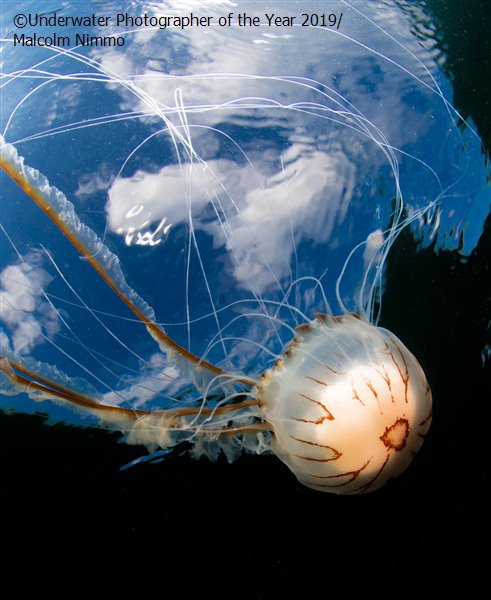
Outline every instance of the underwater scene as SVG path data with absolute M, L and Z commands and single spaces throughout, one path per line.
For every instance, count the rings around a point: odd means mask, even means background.
M 8 518 L 3 539 L 16 567 L 31 555 L 42 568 L 44 550 L 70 570 L 72 557 L 89 556 L 94 572 L 103 572 L 109 564 L 136 566 L 143 547 L 161 573 L 193 572 L 203 584 L 219 568 L 222 585 L 236 598 L 286 598 L 298 584 L 308 598 L 381 591 L 401 581 L 406 594 L 451 590 L 481 591 L 485 562 L 476 549 L 485 524 L 482 489 L 488 479 L 486 416 L 489 365 L 491 89 L 490 9 L 483 0 L 283 1 L 50 2 L 5 2 L 1 5 L 0 389 L 1 483 Z M 326 552 L 313 551 L 320 540 Z

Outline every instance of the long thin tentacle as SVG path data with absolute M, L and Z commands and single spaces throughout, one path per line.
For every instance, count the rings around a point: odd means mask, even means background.
M 103 403 L 87 394 L 83 394 L 56 381 L 52 378 L 31 369 L 20 361 L 16 361 L 11 358 L 0 355 L 0 370 L 19 391 L 41 393 L 46 399 L 60 400 L 100 415 L 104 412 L 111 422 L 125 422 L 132 423 L 143 417 L 150 416 L 162 416 L 166 415 L 173 418 L 198 415 L 211 416 L 234 412 L 257 405 L 257 400 L 247 400 L 232 404 L 226 404 L 216 407 L 186 407 L 154 411 L 121 407 Z
M 22 189 L 51 220 L 112 290 L 126 305 L 146 327 L 151 336 L 156 340 L 159 345 L 171 358 L 176 356 L 193 365 L 195 370 L 208 372 L 212 376 L 228 374 L 219 367 L 200 358 L 175 342 L 156 323 L 145 310 L 139 307 L 136 302 L 137 295 L 133 292 L 133 298 L 121 287 L 109 273 L 107 268 L 98 258 L 98 254 L 106 254 L 110 252 L 92 232 L 91 246 L 97 247 L 95 253 L 82 238 L 78 231 L 84 228 L 74 213 L 72 204 L 57 190 L 51 187 L 45 178 L 33 169 L 25 166 L 13 147 L 2 139 L 0 141 L 0 166 Z M 52 197 L 63 196 L 65 207 L 73 212 L 70 219 L 58 211 L 52 202 Z M 241 382 L 249 384 L 254 383 L 245 377 Z M 41 177 L 43 181 L 42 186 L 36 184 Z

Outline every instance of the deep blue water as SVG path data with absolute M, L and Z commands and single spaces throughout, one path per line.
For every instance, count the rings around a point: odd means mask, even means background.
M 474 64 L 473 46 L 463 47 L 455 21 L 475 28 L 490 15 L 483 3 L 470 3 L 467 12 L 451 3 L 329 3 L 332 13 L 343 11 L 343 27 L 336 31 L 293 28 L 287 32 L 242 30 L 128 33 L 124 50 L 82 49 L 79 58 L 3 42 L 1 130 L 30 166 L 38 169 L 75 204 L 78 215 L 120 259 L 126 282 L 149 303 L 174 339 L 201 356 L 218 333 L 236 338 L 214 346 L 206 358 L 226 367 L 259 375 L 289 339 L 288 332 L 264 318 L 264 302 L 287 300 L 309 317 L 325 308 L 318 279 L 334 312 L 338 313 L 335 284 L 353 248 L 366 240 L 387 240 L 401 188 L 405 218 L 419 214 L 391 247 L 386 260 L 369 268 L 363 245 L 353 256 L 341 281 L 341 299 L 349 310 L 367 308 L 368 294 L 357 296 L 365 276 L 379 285 L 380 322 L 398 334 L 422 363 L 432 387 L 435 406 L 433 432 L 409 472 L 387 490 L 360 500 L 321 497 L 301 488 L 273 457 L 246 457 L 234 465 L 195 463 L 180 455 L 160 464 L 119 473 L 118 468 L 142 452 L 115 444 L 117 437 L 97 430 L 44 425 L 35 417 L 2 417 L 8 507 L 17 517 L 20 546 L 29 546 L 33 537 L 56 548 L 116 547 L 118 538 L 132 549 L 168 531 L 176 550 L 163 553 L 166 563 L 176 566 L 191 534 L 204 537 L 240 531 L 233 543 L 239 546 L 243 531 L 266 530 L 243 541 L 236 578 L 248 578 L 255 540 L 261 540 L 263 561 L 253 572 L 272 592 L 247 597 L 280 597 L 295 579 L 292 564 L 303 574 L 324 563 L 318 556 L 307 561 L 298 550 L 320 535 L 352 557 L 370 584 L 379 589 L 414 570 L 412 589 L 420 591 L 449 586 L 453 578 L 446 571 L 472 542 L 475 523 L 467 513 L 485 479 L 482 463 L 479 423 L 469 421 L 482 406 L 486 351 L 484 299 L 489 293 L 489 230 L 483 234 L 489 209 L 489 115 L 484 77 L 460 84 L 456 63 Z M 2 291 L 10 293 L 3 315 L 2 343 L 19 355 L 50 363 L 111 399 L 131 405 L 167 406 L 189 386 L 186 377 L 162 381 L 159 374 L 169 367 L 141 326 L 35 206 L 2 174 L 2 226 L 27 264 L 25 281 L 17 269 L 2 281 Z M 77 423 L 82 416 L 15 396 L 1 401 L 17 412 L 46 411 L 51 417 Z M 172 226 L 157 246 L 138 245 L 128 238 L 130 226 L 153 232 L 164 217 Z M 393 535 L 404 544 L 386 559 L 388 568 L 371 570 L 373 549 L 383 552 Z M 457 585 L 480 573 L 471 551 L 453 574 Z M 20 265 L 13 245 L 1 234 L 2 269 Z M 2 18 L 3 38 L 13 36 L 11 18 L 19 8 L 5 1 Z M 80 14 L 80 3 L 61 7 L 45 2 L 42 10 Z M 124 344 L 125 348 L 81 305 L 82 299 Z M 221 554 L 219 542 L 209 542 L 219 558 L 232 575 L 231 560 Z M 278 3 L 267 10 L 302 12 L 295 3 Z M 309 596 L 321 598 L 320 576 L 314 575 Z M 278 316 L 292 326 L 299 322 L 289 309 Z M 334 568 L 350 572 L 338 552 Z M 264 12 L 257 4 L 239 3 L 246 10 Z M 116 6 L 106 2 L 103 12 L 114 14 Z M 66 281 L 60 275 L 42 248 L 47 249 Z M 477 58 L 489 70 L 489 54 Z M 204 574 L 212 560 L 201 559 Z M 35 1 L 21 10 L 38 10 Z M 37 495 L 36 509 L 26 498 Z M 324 9 L 309 1 L 312 12 Z

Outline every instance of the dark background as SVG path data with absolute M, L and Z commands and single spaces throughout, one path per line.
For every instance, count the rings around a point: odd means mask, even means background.
M 221 459 L 216 464 L 175 455 L 159 465 L 141 465 L 123 472 L 118 469 L 142 452 L 118 443 L 119 436 L 102 431 L 45 425 L 42 417 L 0 414 L 2 449 L 0 458 L 3 564 L 3 581 L 13 577 L 15 589 L 4 597 L 30 597 L 46 593 L 72 595 L 86 587 L 94 594 L 138 587 L 138 596 L 148 596 L 150 587 L 161 597 L 213 596 L 250 599 L 364 597 L 371 591 L 382 597 L 427 597 L 454 592 L 473 598 L 483 597 L 488 586 L 489 561 L 479 545 L 489 543 L 489 424 L 487 407 L 490 399 L 482 361 L 489 319 L 491 225 L 489 221 L 477 249 L 466 260 L 457 253 L 419 250 L 408 231 L 400 236 L 389 257 L 382 325 L 394 331 L 420 360 L 433 390 L 434 422 L 423 448 L 408 471 L 385 489 L 361 497 L 340 497 L 315 492 L 301 486 L 276 458 L 244 456 L 231 466 Z M 491 135 L 491 39 L 488 1 L 427 0 L 423 6 L 436 25 L 447 73 L 454 83 L 456 108 L 473 119 L 489 154 Z

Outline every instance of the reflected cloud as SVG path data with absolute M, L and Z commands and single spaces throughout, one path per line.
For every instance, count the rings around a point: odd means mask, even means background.
M 125 376 L 125 383 L 124 387 L 115 391 L 108 392 L 103 395 L 103 399 L 104 403 L 112 405 L 119 405 L 126 403 L 135 408 L 141 408 L 146 404 L 152 401 L 155 408 L 155 402 L 161 394 L 166 397 L 170 397 L 182 389 L 182 377 L 177 369 L 173 366 L 169 365 L 167 357 L 160 353 L 155 353 L 149 359 L 145 366 L 138 375 L 129 375 Z
M 109 230 L 123 236 L 127 245 L 159 245 L 180 224 L 211 235 L 214 247 L 227 249 L 226 269 L 240 289 L 262 294 L 292 278 L 292 258 L 302 243 L 311 247 L 331 242 L 336 226 L 345 221 L 351 201 L 365 200 L 366 212 L 334 241 L 339 248 L 346 244 L 346 256 L 354 244 L 370 237 L 376 227 L 388 225 L 386 212 L 381 220 L 375 215 L 375 202 L 387 202 L 395 192 L 390 174 L 378 187 L 384 190 L 375 198 L 373 182 L 387 166 L 387 146 L 394 148 L 423 139 L 432 125 L 427 115 L 416 108 L 424 96 L 436 88 L 430 74 L 436 70 L 432 51 L 420 48 L 400 10 L 387 8 L 385 13 L 364 6 L 367 18 L 340 1 L 332 10 L 350 10 L 341 35 L 328 29 L 294 27 L 281 31 L 262 26 L 252 33 L 250 27 L 207 28 L 206 32 L 174 29 L 166 32 L 168 43 L 164 43 L 156 30 L 135 33 L 126 52 L 93 51 L 102 65 L 133 85 L 107 84 L 121 95 L 122 109 L 146 114 L 145 120 L 162 121 L 162 129 L 175 145 L 176 156 L 161 158 L 168 162 L 156 173 L 137 172 L 134 176 L 112 182 L 107 207 Z M 267 11 L 293 15 L 298 7 L 273 2 Z M 201 6 L 200 2 L 176 2 L 168 6 L 177 13 Z M 206 14 L 222 14 L 228 3 L 206 3 Z M 163 13 L 160 4 L 148 3 L 148 12 L 157 15 Z M 264 12 L 262 8 L 251 4 L 247 10 L 252 14 Z M 326 46 L 326 53 L 319 53 L 319 44 Z M 400 89 L 402 93 L 387 93 L 389 89 Z
M 78 187 L 75 193 L 75 195 L 79 198 L 93 194 L 99 191 L 107 190 L 111 185 L 115 177 L 110 166 L 106 163 L 102 163 L 98 169 L 95 172 L 87 173 L 81 176 L 78 181 Z
M 115 181 L 110 190 L 107 208 L 109 228 L 120 235 L 137 230 L 142 230 L 150 224 L 161 223 L 164 218 L 169 225 L 191 223 L 195 230 L 201 230 L 213 237 L 214 247 L 225 246 L 235 258 L 232 270 L 238 286 L 262 293 L 289 274 L 291 259 L 297 245 L 305 238 L 317 243 L 327 243 L 336 224 L 344 220 L 355 188 L 356 168 L 342 152 L 320 152 L 305 144 L 295 143 L 278 158 L 279 169 L 268 176 L 254 171 L 250 165 L 241 166 L 224 159 L 210 161 L 203 165 L 186 164 L 165 166 L 157 174 L 147 174 L 139 171 L 134 177 Z M 205 218 L 205 208 L 212 217 Z
M 51 103 L 44 114 L 45 123 L 48 127 L 56 123 L 62 113 L 64 119 L 68 115 L 73 115 L 80 102 L 81 92 L 79 85 L 75 84 L 71 84 L 58 89 L 54 89 L 50 97 L 50 101 Z M 41 110 L 39 114 L 43 114 Z
M 4 325 L 5 329 L 2 333 L 2 345 L 12 350 L 18 354 L 28 354 L 38 345 L 44 342 L 44 335 L 50 339 L 60 330 L 59 319 L 57 312 L 44 298 L 44 291 L 52 280 L 48 272 L 39 266 L 41 256 L 37 253 L 31 252 L 25 258 L 23 262 L 5 267 L 0 274 L 0 319 Z

